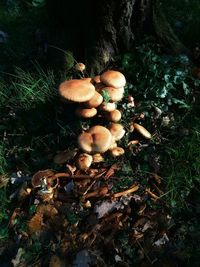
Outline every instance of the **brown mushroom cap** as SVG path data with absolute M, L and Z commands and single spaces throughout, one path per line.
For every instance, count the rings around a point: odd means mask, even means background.
M 117 89 L 118 88 L 110 87 L 105 87 L 103 88 L 99 91 L 102 95 L 104 92 L 108 94 L 109 98 L 109 101 L 112 102 L 116 102 L 120 101 L 123 97 L 123 95 L 122 91 Z
M 111 143 L 112 137 L 112 136 L 109 130 L 103 126 L 97 125 L 98 126 L 94 126 L 88 130 L 89 131 L 83 133 L 78 137 L 78 141 L 80 148 L 84 151 L 88 153 L 102 153 L 108 150 L 109 147 Z
M 108 113 L 106 113 L 106 119 L 110 120 L 108 121 L 116 122 L 120 121 L 121 117 L 121 112 L 118 110 L 116 109 Z
M 125 132 L 125 131 L 122 125 L 118 123 L 111 123 L 108 127 L 108 128 L 112 135 L 115 139 L 115 141 L 118 141 L 119 140 L 124 136 Z
M 92 83 L 91 84 L 87 78 L 86 79 L 82 79 L 80 80 L 76 79 L 64 81 L 64 82 L 60 84 L 59 89 L 59 93 L 64 99 L 75 102 L 80 102 L 78 103 L 84 102 L 89 100 L 94 96 L 95 92 L 95 88 Z
M 113 135 L 112 137 L 112 140 L 110 145 L 109 150 L 111 150 L 116 147 L 117 147 L 117 144 L 115 139 Z
M 82 72 L 86 69 L 85 64 L 81 63 L 76 63 L 74 67 L 77 71 L 81 71 Z
M 111 155 L 114 157 L 120 156 L 124 154 L 125 152 L 123 148 L 119 147 L 116 147 L 111 150 L 110 151 Z
M 100 76 L 101 83 L 102 81 L 105 85 L 117 88 L 124 87 L 126 83 L 126 81 L 125 76 L 121 73 L 117 71 L 111 70 L 109 70 L 105 72 Z
M 103 98 L 101 94 L 99 94 L 96 90 L 95 93 L 93 97 L 89 100 L 84 103 L 87 107 L 94 108 L 98 107 L 103 102 Z
M 90 118 L 94 117 L 97 113 L 97 112 L 96 108 L 77 108 L 75 112 L 77 116 L 84 118 Z
M 103 156 L 99 153 L 97 153 L 92 156 L 93 158 L 93 163 L 99 163 L 104 161 L 104 160 Z
M 144 138 L 149 139 L 151 138 L 151 133 L 148 131 L 142 126 L 136 123 L 133 124 L 135 130 L 137 130 Z
M 86 170 L 91 166 L 93 159 L 91 155 L 84 153 L 82 154 L 80 154 L 77 159 L 76 162 L 77 167 L 82 170 Z
M 100 75 L 96 75 L 98 76 L 95 76 L 92 80 L 95 84 L 98 83 L 100 83 L 101 82 L 100 77 Z
M 112 102 L 113 103 L 109 102 L 103 102 L 99 107 L 100 110 L 110 112 L 116 109 L 116 104 Z

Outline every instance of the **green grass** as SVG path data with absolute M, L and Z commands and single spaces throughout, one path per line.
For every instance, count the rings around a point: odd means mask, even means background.
M 165 144 L 166 148 L 164 156 L 163 168 L 162 172 L 165 179 L 167 190 L 165 197 L 165 199 L 170 206 L 175 209 L 189 208 L 188 197 L 192 191 L 193 192 L 200 193 L 199 189 L 200 179 L 200 145 L 200 130 L 199 126 L 200 120 L 197 120 L 196 125 L 189 129 L 189 135 L 185 136 L 180 135 L 171 140 L 168 145 Z
M 0 78 L 0 108 L 9 107 L 12 109 L 30 109 L 34 108 L 37 104 L 43 104 L 51 100 L 55 97 L 56 93 L 56 85 L 55 76 L 52 70 L 44 71 L 39 65 L 35 65 L 34 72 L 27 71 L 17 68 L 14 74 L 2 72 L 2 76 L 4 73 L 4 78 Z M 8 85 L 7 81 L 8 77 L 11 83 Z

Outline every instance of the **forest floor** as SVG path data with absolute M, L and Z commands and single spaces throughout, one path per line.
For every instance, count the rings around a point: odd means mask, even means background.
M 118 158 L 112 158 L 109 153 L 104 155 L 104 161 L 93 165 L 86 171 L 79 171 L 74 164 L 77 153 L 77 138 L 81 131 L 97 123 L 108 124 L 99 117 L 89 121 L 78 119 L 74 113 L 74 107 L 61 101 L 57 93 L 59 83 L 63 80 L 83 76 L 73 68 L 73 55 L 69 52 L 64 52 L 66 59 L 66 71 L 50 68 L 48 64 L 48 50 L 57 49 L 50 46 L 45 37 L 45 29 L 41 27 L 41 21 L 37 19 L 45 16 L 28 7 L 25 12 L 16 4 L 8 8 L 0 5 L 0 21 L 4 27 L 0 31 L 0 47 L 2 52 L 0 60 L 0 223 L 0 267 L 48 266 L 52 267 L 67 266 L 153 266 L 162 267 L 186 266 L 199 267 L 200 203 L 199 185 L 200 179 L 200 138 L 199 97 L 200 71 L 187 55 L 174 56 L 166 54 L 153 38 L 147 38 L 138 44 L 134 53 L 122 55 L 109 67 L 120 70 L 126 77 L 127 83 L 123 100 L 117 105 L 122 114 L 121 122 L 127 132 L 119 144 L 125 150 L 125 154 Z M 152 139 L 145 139 L 132 129 L 133 122 L 144 126 L 152 135 Z M 138 140 L 130 146 L 129 141 Z M 65 159 L 58 162 L 58 156 Z

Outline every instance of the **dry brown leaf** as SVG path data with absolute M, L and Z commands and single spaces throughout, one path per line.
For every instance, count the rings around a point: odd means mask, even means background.
M 42 204 L 38 205 L 38 206 L 36 210 L 36 212 L 41 214 L 42 215 L 46 217 L 52 217 L 56 215 L 57 213 L 58 215 L 58 213 L 57 209 L 53 206 L 49 204 Z
M 43 217 L 41 213 L 36 213 L 31 219 L 28 223 L 28 228 L 29 232 L 31 235 L 37 232 L 40 232 L 42 229 L 44 225 L 43 221 Z
M 7 186 L 7 185 L 9 181 L 9 177 L 6 175 L 0 175 L 0 188 Z
M 66 151 L 68 150 L 62 151 L 61 151 L 55 156 L 53 160 L 55 164 L 62 164 L 72 159 L 76 156 L 78 149 L 72 149 L 74 150 Z
M 10 218 L 8 226 L 11 227 L 13 227 L 15 224 L 16 217 L 18 216 L 20 212 L 20 208 L 15 208 L 15 209 L 12 214 Z
M 105 175 L 106 180 L 107 179 L 112 176 L 114 175 L 115 171 L 119 169 L 119 167 L 116 163 L 112 165 Z
M 159 175 L 155 173 L 151 173 L 152 176 L 159 185 L 161 183 L 161 179 L 162 179 Z
M 41 186 L 41 180 L 46 178 L 46 179 L 51 177 L 55 174 L 54 173 L 52 170 L 48 169 L 46 170 L 39 171 L 33 175 L 32 180 L 32 185 L 34 188 L 37 187 Z
M 49 266 L 50 267 L 65 267 L 66 266 L 63 260 L 57 255 L 52 255 L 50 259 Z

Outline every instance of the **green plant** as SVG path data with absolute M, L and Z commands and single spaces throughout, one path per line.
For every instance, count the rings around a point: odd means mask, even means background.
M 34 73 L 28 72 L 21 69 L 17 68 L 14 75 L 8 74 L 9 76 L 13 77 L 9 88 L 6 80 L 2 78 L 0 81 L 0 94 L 1 98 L 0 103 L 0 108 L 6 107 L 27 109 L 34 108 L 37 104 L 41 104 L 46 102 L 52 99 L 56 95 L 55 84 L 55 77 L 53 71 L 48 70 L 46 73 L 41 67 L 37 65 L 35 69 Z
M 200 148 L 198 144 L 200 143 L 200 130 L 198 126 L 194 126 L 190 131 L 190 135 L 180 137 L 180 136 L 174 138 L 166 147 L 164 156 L 164 164 L 163 175 L 165 176 L 165 180 L 167 188 L 167 192 L 164 198 L 167 202 L 173 209 L 175 211 L 182 208 L 187 208 L 189 204 L 187 199 L 190 193 L 195 191 L 199 193 L 200 175 L 200 161 L 199 156 L 200 152 Z
M 193 90 L 200 84 L 191 75 L 191 64 L 188 57 L 185 55 L 181 55 L 174 57 L 161 53 L 161 48 L 153 40 L 146 40 L 146 43 L 139 44 L 135 52 L 131 54 L 125 54 L 122 59 L 122 66 L 126 75 L 131 82 L 126 85 L 129 93 L 137 97 L 138 100 L 142 100 L 142 108 L 144 107 L 148 110 L 155 106 L 159 107 L 162 111 L 166 112 L 170 109 L 185 109 L 187 110 L 191 108 L 191 97 Z

